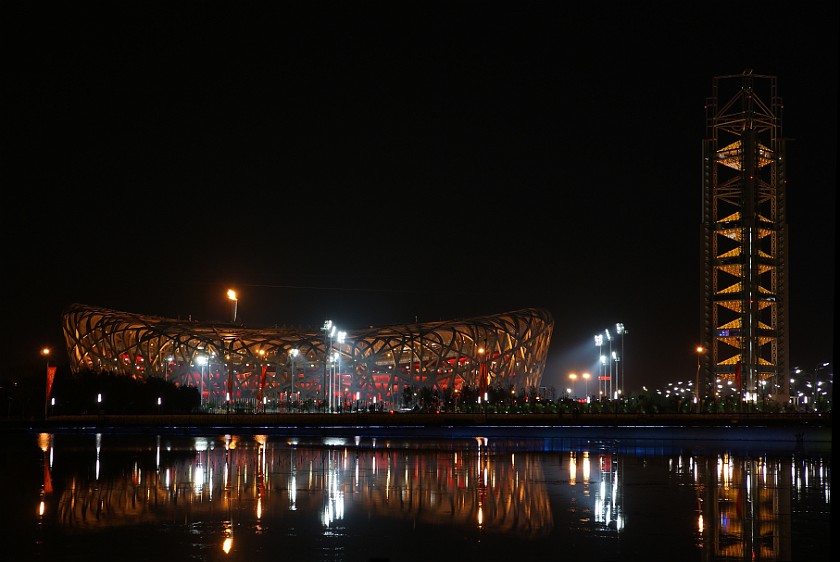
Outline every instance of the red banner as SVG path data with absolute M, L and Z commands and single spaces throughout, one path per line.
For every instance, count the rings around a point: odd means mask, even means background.
M 54 366 L 48 366 L 47 369 L 46 394 L 46 398 L 48 402 L 51 394 L 51 388 L 52 388 L 57 368 Z
M 489 378 L 487 364 L 484 360 L 480 363 L 479 374 L 479 393 L 482 399 L 488 387 Z
M 258 391 L 258 395 L 257 399 L 258 403 L 262 402 L 264 388 L 266 379 L 267 367 L 266 365 L 263 365 L 262 368 L 260 383 Z
M 741 361 L 736 362 L 735 374 L 735 378 L 737 391 L 740 399 L 741 393 Z

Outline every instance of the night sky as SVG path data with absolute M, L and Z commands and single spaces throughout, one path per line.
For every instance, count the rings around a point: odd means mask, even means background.
M 714 77 L 744 72 L 777 76 L 787 139 L 791 365 L 808 368 L 833 359 L 839 7 L 833 2 L 707 2 L 673 3 L 462 2 L 319 2 L 270 4 L 124 1 L 114 3 L 3 4 L 3 202 L 0 213 L 4 255 L 0 379 L 43 376 L 42 346 L 55 348 L 59 365 L 67 362 L 61 327 L 62 312 L 73 302 L 150 315 L 210 321 L 231 319 L 227 288 L 238 291 L 237 321 L 249 327 L 283 325 L 320 327 L 327 318 L 345 329 L 496 314 L 528 307 L 546 307 L 556 321 L 544 384 L 566 388 L 568 372 L 592 369 L 598 354 L 593 335 L 623 322 L 627 390 L 692 378 L 700 335 L 701 143 L 706 134 L 704 105 Z

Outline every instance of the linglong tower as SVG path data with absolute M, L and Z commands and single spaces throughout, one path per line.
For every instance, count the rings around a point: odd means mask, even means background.
M 777 94 L 777 77 L 758 75 L 748 70 L 739 75 L 721 76 L 713 78 L 712 93 L 706 104 L 706 137 L 703 142 L 702 161 L 703 183 L 702 188 L 703 346 L 707 352 L 702 359 L 702 395 L 709 396 L 734 386 L 742 400 L 751 401 L 768 396 L 786 403 L 789 392 L 788 311 L 787 255 L 788 250 L 785 202 L 785 148 L 782 133 L 782 100 Z

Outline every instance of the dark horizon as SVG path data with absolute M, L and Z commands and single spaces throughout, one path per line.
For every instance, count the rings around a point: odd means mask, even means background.
M 679 16 L 657 5 L 611 7 L 608 12 L 584 6 L 461 2 L 406 6 L 325 4 L 322 10 L 290 6 L 272 12 L 213 4 L 124 3 L 107 9 L 6 7 L 6 166 L 6 198 L 0 228 L 6 242 L 0 380 L 43 376 L 42 346 L 65 355 L 60 313 L 74 302 L 145 315 L 216 321 L 230 319 L 229 287 L 239 292 L 238 321 L 248 326 L 321 325 L 328 319 L 347 329 L 482 316 L 533 307 L 548 309 L 556 320 L 544 383 L 563 389 L 569 372 L 590 368 L 598 360 L 594 334 L 625 324 L 626 388 L 655 387 L 694 376 L 701 329 L 700 248 L 701 142 L 706 132 L 704 108 L 714 77 L 744 72 L 776 76 L 784 106 L 788 188 L 790 365 L 808 370 L 834 359 L 838 43 L 840 14 L 835 4 L 738 2 L 685 7 Z

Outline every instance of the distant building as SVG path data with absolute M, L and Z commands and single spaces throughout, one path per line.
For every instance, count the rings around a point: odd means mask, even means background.
M 405 387 L 422 387 L 453 392 L 468 386 L 483 392 L 490 385 L 525 393 L 539 386 L 545 367 L 554 321 L 548 310 L 533 308 L 467 319 L 366 328 L 338 334 L 328 322 L 321 329 L 295 328 L 250 328 L 232 323 L 208 323 L 176 320 L 74 304 L 63 314 L 63 328 L 72 373 L 87 370 L 137 378 L 155 377 L 198 388 L 204 405 L 210 409 L 224 407 L 228 399 L 237 405 L 281 404 L 312 399 L 336 408 L 349 404 L 379 404 L 385 407 L 399 407 Z

